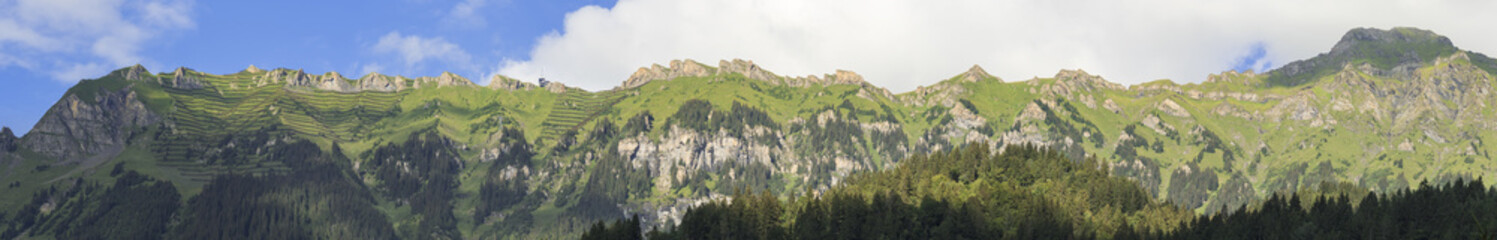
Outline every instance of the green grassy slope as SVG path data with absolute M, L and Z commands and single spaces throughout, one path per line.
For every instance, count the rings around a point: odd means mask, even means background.
M 1 225 L 17 228 L 23 212 L 76 198 L 63 192 L 115 181 L 114 166 L 172 184 L 186 204 L 224 176 L 272 179 L 298 175 L 299 162 L 267 153 L 294 144 L 332 154 L 327 159 L 346 159 L 349 172 L 326 170 L 319 174 L 345 174 L 372 197 L 369 206 L 388 218 L 395 235 L 411 238 L 433 234 L 471 238 L 555 238 L 576 236 L 594 221 L 642 212 L 652 225 L 676 220 L 688 206 L 724 197 L 737 188 L 764 189 L 785 197 L 837 185 L 852 173 L 897 168 L 904 157 L 952 149 L 973 142 L 991 142 L 994 152 L 1006 145 L 1031 144 L 1059 150 L 1076 162 L 1094 158 L 1116 175 L 1133 179 L 1153 196 L 1201 212 L 1214 212 L 1278 192 L 1313 188 L 1323 181 L 1348 181 L 1376 191 L 1402 189 L 1424 180 L 1439 182 L 1493 175 L 1491 122 L 1497 122 L 1490 57 L 1442 47 L 1439 37 L 1394 29 L 1415 42 L 1359 42 L 1341 50 L 1336 66 L 1320 65 L 1307 75 L 1222 73 L 1200 83 L 1178 84 L 1165 80 L 1124 87 L 1080 71 L 1067 70 L 1050 77 L 1007 82 L 974 70 L 911 92 L 889 95 L 872 84 L 749 74 L 712 68 L 708 73 L 648 81 L 635 87 L 593 92 L 572 88 L 524 87 L 512 90 L 398 78 L 400 91 L 332 91 L 280 81 L 265 72 L 248 71 L 225 75 L 185 71 L 181 75 L 199 82 L 198 88 L 173 85 L 174 73 L 150 74 L 127 80 L 130 68 L 80 83 L 66 93 L 87 105 L 106 108 L 122 104 L 101 101 L 129 94 L 160 121 L 138 126 L 120 126 L 119 142 L 118 151 L 61 160 L 35 148 L 0 153 Z M 1414 52 L 1420 62 L 1389 61 L 1381 52 Z M 443 158 L 456 162 L 448 172 L 421 167 Z M 412 193 L 401 190 L 410 179 L 414 175 L 421 185 L 441 183 Z M 85 116 L 65 119 L 65 123 L 103 122 Z M 21 141 L 38 141 L 49 133 L 34 131 Z M 70 108 L 61 101 L 52 116 L 66 116 Z M 413 220 L 447 215 L 452 221 Z M 333 79 L 357 86 L 360 80 Z M 58 237 L 38 231 L 32 237 Z M 278 69 L 275 74 L 301 72 Z

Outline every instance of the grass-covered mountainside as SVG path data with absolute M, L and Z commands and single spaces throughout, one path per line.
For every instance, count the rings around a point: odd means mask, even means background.
M 985 144 L 973 144 L 957 150 L 910 157 L 898 168 L 856 174 L 849 182 L 815 194 L 782 200 L 771 194 L 736 193 L 730 200 L 715 201 L 689 209 L 681 222 L 663 227 L 646 226 L 639 217 L 597 223 L 580 237 L 584 240 L 633 239 L 1100 239 L 1132 240 L 1137 239 L 1492 239 L 1497 232 L 1497 190 L 1477 181 L 1460 180 L 1434 187 L 1423 181 L 1417 189 L 1375 193 L 1349 182 L 1325 182 L 1315 188 L 1289 193 L 1277 193 L 1262 201 L 1228 213 L 1196 216 L 1184 209 L 1151 199 L 1132 181 L 1108 174 L 1106 167 L 1092 165 L 1095 161 L 1075 162 L 1056 152 L 1025 146 L 1007 148 L 1002 154 L 990 154 Z
M 801 77 L 777 75 L 745 60 L 720 61 L 715 67 L 689 60 L 642 68 L 615 89 L 592 92 L 552 82 L 533 84 L 498 75 L 485 87 L 453 74 L 415 78 L 371 74 L 351 80 L 336 73 L 309 74 L 299 70 L 253 68 L 223 76 L 181 68 L 156 74 L 136 65 L 76 84 L 24 136 L 0 133 L 0 238 L 75 238 L 100 235 L 181 238 L 575 238 L 599 220 L 638 214 L 649 226 L 678 222 L 687 209 L 747 188 L 788 199 L 858 181 L 854 173 L 901 168 L 901 159 L 985 142 L 992 154 L 1025 144 L 1055 150 L 1083 166 L 1104 166 L 1112 177 L 1132 179 L 1148 198 L 1200 213 L 1233 209 L 1279 192 L 1302 191 L 1337 181 L 1378 192 L 1406 189 L 1421 181 L 1440 183 L 1494 175 L 1491 138 L 1497 138 L 1497 96 L 1492 96 L 1497 60 L 1454 47 L 1449 39 L 1421 29 L 1353 29 L 1327 53 L 1265 73 L 1224 72 L 1199 83 L 1150 82 L 1126 87 L 1079 70 L 1063 70 L 1051 77 L 1010 82 L 991 76 L 978 66 L 932 85 L 897 94 L 868 83 L 851 71 Z

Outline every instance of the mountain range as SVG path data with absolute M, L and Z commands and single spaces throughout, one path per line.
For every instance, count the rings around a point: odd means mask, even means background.
M 1166 80 L 1124 86 L 1081 70 L 1062 70 L 1050 77 L 1011 81 L 992 76 L 979 66 L 905 93 L 892 93 L 845 69 L 818 76 L 782 76 L 746 60 L 722 60 L 714 66 L 687 59 L 641 68 L 616 88 L 595 92 L 543 80 L 533 83 L 497 75 L 484 87 L 456 74 L 414 78 L 371 73 L 352 80 L 335 72 L 312 74 L 299 70 L 250 68 L 223 76 L 182 68 L 154 74 L 138 64 L 82 81 L 67 91 L 27 133 L 18 137 L 6 127 L 0 135 L 0 231 L 15 236 L 82 238 L 87 226 L 119 226 L 120 231 L 160 237 L 203 238 L 203 224 L 262 218 L 226 218 L 236 212 L 327 228 L 307 229 L 285 226 L 319 238 L 573 238 L 595 221 L 639 214 L 647 225 L 677 222 L 688 208 L 747 189 L 788 197 L 810 194 L 835 186 L 853 174 L 898 168 L 903 158 L 984 143 L 996 154 L 1011 146 L 1037 146 L 1058 150 L 1073 161 L 1103 165 L 1111 175 L 1133 180 L 1155 198 L 1203 214 L 1235 209 L 1278 192 L 1291 192 L 1331 182 L 1347 183 L 1374 191 L 1396 191 L 1428 183 L 1493 177 L 1497 166 L 1487 149 L 1497 148 L 1497 132 L 1496 59 L 1458 48 L 1446 37 L 1416 28 L 1351 29 L 1328 52 L 1263 73 L 1230 71 L 1214 74 L 1200 82 L 1181 84 Z M 149 204 L 164 212 L 128 213 L 130 204 Z M 124 223 L 106 220 L 119 215 L 146 216 Z

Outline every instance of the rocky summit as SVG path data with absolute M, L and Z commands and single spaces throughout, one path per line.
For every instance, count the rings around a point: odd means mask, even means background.
M 312 74 L 300 70 L 255 68 L 221 76 L 185 68 L 155 74 L 136 64 L 77 84 L 58 100 L 27 134 L 16 138 L 7 127 L 0 135 L 0 213 L 0 230 L 60 238 L 69 226 L 84 226 L 65 215 L 90 216 L 99 204 L 124 204 L 96 199 L 134 191 L 154 191 L 135 202 L 173 210 L 155 221 L 173 237 L 192 238 L 194 223 L 221 221 L 211 211 L 243 211 L 328 227 L 307 233 L 326 238 L 504 238 L 537 239 L 575 237 L 598 221 L 639 214 L 643 225 L 664 226 L 678 222 L 690 207 L 725 198 L 745 188 L 787 198 L 818 194 L 862 173 L 898 168 L 907 157 L 948 151 L 965 146 L 986 146 L 996 153 L 1021 145 L 1059 150 L 1066 158 L 1133 181 L 1154 198 L 1203 213 L 1233 210 L 1276 193 L 1318 188 L 1324 183 L 1342 183 L 1377 191 L 1394 191 L 1432 182 L 1495 177 L 1497 163 L 1487 150 L 1497 146 L 1497 97 L 1493 95 L 1497 62 L 1481 54 L 1456 48 L 1449 39 L 1424 29 L 1351 29 L 1329 52 L 1264 73 L 1224 72 L 1183 84 L 1167 80 L 1123 86 L 1082 70 L 1062 70 L 1050 77 L 1008 81 L 992 76 L 979 66 L 906 93 L 892 93 L 845 69 L 818 76 L 780 76 L 747 60 L 720 60 L 715 67 L 686 59 L 640 68 L 614 89 L 593 92 L 550 81 L 537 84 L 497 75 L 485 87 L 450 72 L 433 77 L 390 76 L 373 73 L 351 80 L 335 72 Z

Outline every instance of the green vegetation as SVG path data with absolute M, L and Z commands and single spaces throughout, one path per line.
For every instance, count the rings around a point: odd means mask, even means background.
M 1153 82 L 1121 88 L 1077 70 L 1008 83 L 993 77 L 959 75 L 913 92 L 893 94 L 875 86 L 727 72 L 649 81 L 637 87 L 597 91 L 551 88 L 498 89 L 389 77 L 406 88 L 398 91 L 329 91 L 314 87 L 320 79 L 287 69 L 219 75 L 183 70 L 183 86 L 173 73 L 156 75 L 128 68 L 78 84 L 48 114 L 49 118 L 20 139 L 0 130 L 0 232 L 27 238 L 82 238 L 100 233 L 71 226 L 94 224 L 109 234 L 216 239 L 207 229 L 242 238 L 409 238 L 574 239 L 600 222 L 638 214 L 630 223 L 664 227 L 695 206 L 693 218 L 725 220 L 742 213 L 728 195 L 754 195 L 758 206 L 778 205 L 780 217 L 762 214 L 755 235 L 823 233 L 833 225 L 795 225 L 800 217 L 869 214 L 870 209 L 899 209 L 898 214 L 930 213 L 919 233 L 934 234 L 950 218 L 969 237 L 1025 236 L 1033 228 L 1069 228 L 1068 237 L 1108 236 L 1128 230 L 1175 229 L 1171 215 L 1232 213 L 1274 194 L 1319 190 L 1322 182 L 1349 182 L 1349 187 L 1386 194 L 1418 186 L 1421 180 L 1438 184 L 1495 176 L 1497 163 L 1488 150 L 1497 147 L 1489 122 L 1497 122 L 1497 99 L 1491 98 L 1494 61 L 1481 54 L 1446 47 L 1443 38 L 1402 29 L 1386 33 L 1405 37 L 1353 41 L 1318 60 L 1301 75 L 1222 73 L 1200 83 Z M 130 212 L 112 208 L 104 195 L 167 207 L 169 200 L 133 196 L 135 190 L 168 197 L 167 188 L 177 195 L 178 208 Z M 163 228 L 153 220 L 128 223 L 87 222 L 87 217 L 120 215 L 171 216 Z M 109 191 L 133 171 L 130 191 Z M 980 148 L 1002 155 L 954 157 Z M 1026 157 L 1022 146 L 1044 146 Z M 1025 227 L 1024 220 L 1056 223 Z
M 1168 231 L 1187 220 L 1192 214 L 1169 205 L 1152 201 L 1144 191 L 1129 180 L 1109 176 L 1092 161 L 1074 162 L 1059 152 L 1015 145 L 1001 154 L 989 154 L 987 145 L 979 144 L 947 152 L 915 156 L 902 162 L 899 168 L 858 175 L 845 184 L 819 194 L 810 192 L 785 202 L 768 192 L 753 194 L 740 191 L 729 201 L 717 201 L 698 206 L 687 212 L 681 223 L 666 231 L 655 230 L 645 234 L 652 239 L 1045 239 L 1090 238 L 1124 232 Z M 619 230 L 639 226 L 636 221 L 623 221 L 606 226 L 601 222 L 583 235 L 595 239 L 619 239 L 640 235 L 638 231 Z
M 1449 184 L 1436 186 L 1421 182 L 1419 189 L 1377 194 L 1352 195 L 1340 194 L 1331 196 L 1296 194 L 1286 196 L 1274 195 L 1251 211 L 1241 208 L 1233 213 L 1200 217 L 1176 231 L 1156 236 L 1143 236 L 1143 238 L 1186 239 L 1489 239 L 1497 236 L 1497 189 L 1488 188 L 1480 181 L 1456 181 Z
M 1135 186 L 1084 164 L 1073 164 L 1055 152 L 1022 147 L 989 157 L 980 145 L 950 152 L 914 157 L 897 170 L 859 175 L 859 179 L 815 197 L 813 193 L 785 202 L 768 193 L 754 194 L 739 192 L 729 201 L 716 201 L 692 208 L 680 224 L 663 231 L 657 228 L 642 234 L 638 217 L 609 224 L 599 221 L 581 239 L 800 239 L 1443 239 L 1485 239 L 1497 235 L 1497 188 L 1489 188 L 1480 181 L 1457 180 L 1436 187 L 1422 182 L 1419 189 L 1377 194 L 1347 183 L 1322 183 L 1316 190 L 1272 196 L 1266 200 L 1219 214 L 1191 218 L 1174 207 L 1151 201 Z M 928 179 L 950 183 L 952 179 L 974 179 L 965 186 L 960 183 L 935 191 L 925 191 Z M 967 164 L 981 170 L 938 167 L 949 163 Z M 1091 204 L 1074 204 L 1078 197 L 1084 197 Z M 1039 183 L 1061 183 L 1057 185 L 1035 186 Z

